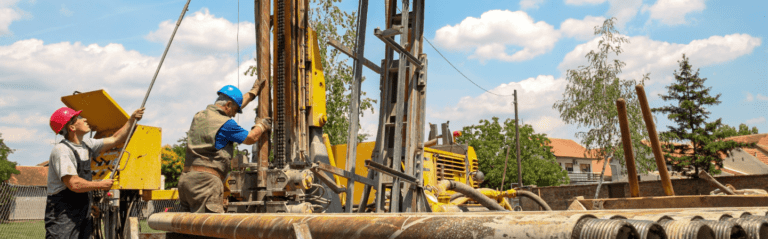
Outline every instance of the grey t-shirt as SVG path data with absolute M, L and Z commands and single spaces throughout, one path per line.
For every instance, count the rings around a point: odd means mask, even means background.
M 47 182 L 47 194 L 52 195 L 63 191 L 66 187 L 62 180 L 63 177 L 69 175 L 78 175 L 77 168 L 76 157 L 70 148 L 60 142 L 56 144 L 52 150 L 49 161 L 48 177 Z M 84 138 L 81 143 L 89 146 L 93 154 L 89 155 L 87 148 L 82 145 L 77 145 L 68 141 L 66 142 L 78 152 L 81 162 L 89 170 L 91 158 L 99 157 L 98 156 L 103 146 L 103 139 Z

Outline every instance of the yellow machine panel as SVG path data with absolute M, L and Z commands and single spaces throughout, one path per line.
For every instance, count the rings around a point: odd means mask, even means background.
M 365 177 L 368 175 L 368 170 L 364 161 L 370 158 L 376 142 L 365 142 L 363 143 L 359 143 L 357 147 L 355 170 L 355 174 Z M 331 165 L 341 169 L 346 169 L 346 144 L 341 145 L 336 145 L 331 147 L 328 153 L 332 153 L 335 160 L 336 165 Z M 359 204 L 365 185 L 356 181 L 354 190 L 355 194 L 353 198 L 354 204 Z M 347 185 L 347 179 L 343 177 L 339 177 L 340 185 Z M 374 203 L 374 198 L 370 197 L 367 203 Z M 371 192 L 376 192 L 372 188 Z
M 315 31 L 310 28 L 308 32 L 308 36 L 309 48 L 312 70 L 311 83 L 312 87 L 311 98 L 312 105 L 311 106 L 311 119 L 310 126 L 321 127 L 327 122 L 326 103 L 326 98 L 325 91 L 326 93 L 325 80 L 321 60 L 321 56 L 319 52 L 319 47 L 316 39 L 317 35 Z
M 124 155 L 120 156 L 119 174 L 112 189 L 133 189 L 156 190 L 160 189 L 161 155 L 161 128 L 136 124 L 136 128 L 126 148 Z M 98 139 L 111 136 L 127 122 L 130 116 L 103 90 L 76 94 L 69 96 L 62 97 L 62 102 L 70 108 L 84 111 L 80 114 L 87 120 L 92 129 L 96 132 L 94 138 Z M 110 178 L 113 162 L 118 156 L 121 149 L 117 148 L 106 151 L 91 161 L 91 168 L 93 172 L 93 180 Z

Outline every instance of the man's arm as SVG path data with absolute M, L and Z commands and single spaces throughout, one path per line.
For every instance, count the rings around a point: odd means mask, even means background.
M 143 116 L 144 108 L 140 108 L 133 112 L 133 113 L 127 123 L 121 127 L 118 131 L 110 137 L 104 139 L 103 143 L 104 145 L 102 148 L 101 153 L 104 153 L 104 151 L 111 149 L 123 143 L 127 138 L 130 125 L 140 120 Z
M 110 179 L 106 179 L 102 181 L 95 182 L 86 180 L 82 178 L 77 175 L 67 175 L 62 177 L 62 181 L 66 186 L 69 189 L 77 193 L 82 193 L 91 191 L 96 190 L 106 190 L 110 189 L 114 181 Z
M 271 128 L 271 119 L 267 118 L 262 118 L 264 119 L 257 119 L 257 122 L 254 127 L 250 130 L 248 135 L 244 141 L 243 140 L 243 144 L 250 145 L 256 143 L 260 136 L 266 131 L 270 130 Z

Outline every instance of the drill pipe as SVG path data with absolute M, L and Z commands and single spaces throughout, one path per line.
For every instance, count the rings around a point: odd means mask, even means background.
M 708 226 L 703 223 L 695 221 L 687 221 L 667 220 L 659 223 L 664 229 L 670 239 L 678 239 L 696 238 L 700 239 L 709 238 L 714 239 L 715 235 L 714 231 Z
M 587 234 L 575 234 L 575 232 L 590 232 L 611 236 L 602 238 L 626 238 L 632 233 L 636 233 L 635 229 L 621 220 L 617 223 L 607 222 L 617 220 L 599 220 L 588 214 L 565 216 L 553 213 L 525 214 L 503 213 L 435 213 L 431 214 L 417 213 L 386 214 L 217 214 L 173 213 L 157 213 L 149 217 L 148 224 L 153 229 L 185 234 L 223 238 L 291 238 L 295 236 L 294 223 L 305 224 L 311 233 L 312 238 L 471 238 L 508 238 L 515 235 L 524 235 L 528 238 L 584 238 Z M 585 219 L 594 219 L 591 223 L 581 222 Z M 607 232 L 600 232 L 595 227 L 603 228 Z
M 663 228 L 657 223 L 652 221 L 638 220 L 625 220 L 630 224 L 638 231 L 639 235 L 639 239 L 666 239 L 667 236 Z
M 725 218 L 720 221 L 732 222 L 739 225 L 747 232 L 748 238 L 753 239 L 768 238 L 768 224 L 763 220 L 754 219 L 748 218 Z
M 733 222 L 725 221 L 703 220 L 696 220 L 703 223 L 710 227 L 714 231 L 716 239 L 747 239 L 747 234 L 743 227 Z

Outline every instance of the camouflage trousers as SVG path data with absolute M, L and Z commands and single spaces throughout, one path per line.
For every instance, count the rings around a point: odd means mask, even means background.
M 221 179 L 209 173 L 193 171 L 190 172 L 182 173 L 179 179 L 178 187 L 180 203 L 183 209 L 183 210 L 195 213 L 224 213 L 225 211 L 223 196 L 224 186 Z

